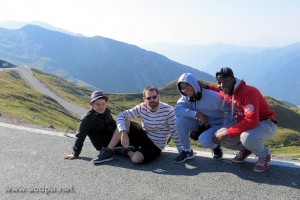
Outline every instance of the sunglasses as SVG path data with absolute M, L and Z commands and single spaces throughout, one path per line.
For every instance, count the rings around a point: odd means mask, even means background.
M 150 97 L 152 96 L 148 97 L 145 97 L 146 100 L 150 100 L 152 99 L 150 98 L 155 99 L 159 96 L 157 95 L 153 95 L 155 96 Z

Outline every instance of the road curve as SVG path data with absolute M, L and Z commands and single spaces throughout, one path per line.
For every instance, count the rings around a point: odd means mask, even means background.
M 83 115 L 87 112 L 87 109 L 81 107 L 75 104 L 65 100 L 57 95 L 57 94 L 44 85 L 44 84 L 34 77 L 34 74 L 26 67 L 18 67 L 14 68 L 10 68 L 20 73 L 21 76 L 28 82 L 31 87 L 40 92 L 48 96 L 49 96 L 55 100 L 67 110 L 72 113 L 79 117 Z

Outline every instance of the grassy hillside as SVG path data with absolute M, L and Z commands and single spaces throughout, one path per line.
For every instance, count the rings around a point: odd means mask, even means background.
M 66 130 L 75 131 L 79 121 L 72 114 L 65 110 L 54 100 L 31 89 L 17 73 L 13 71 L 2 71 L 0 74 L 0 83 L 2 86 L 0 93 L 0 112 L 4 118 L 7 118 L 16 123 L 20 121 L 30 124 L 35 124 L 45 126 L 50 125 L 59 130 Z M 266 143 L 272 148 L 272 152 L 276 154 L 300 159 L 300 127 L 298 123 L 300 120 L 300 109 L 288 106 L 270 97 L 266 97 L 272 109 L 276 110 L 276 117 L 279 123 L 279 128 L 274 138 Z M 80 87 L 68 82 L 61 78 L 34 70 L 34 75 L 55 92 L 67 100 L 72 101 L 86 108 L 89 108 L 89 98 L 91 91 L 85 88 Z M 132 107 L 142 101 L 142 93 L 136 94 L 108 94 L 110 100 L 108 106 L 111 110 L 114 116 L 122 110 Z M 176 80 L 160 89 L 161 93 L 162 101 L 174 106 L 180 96 L 175 86 Z M 193 142 L 195 146 L 198 144 Z
M 92 91 L 82 87 L 76 85 L 56 76 L 47 74 L 34 69 L 32 69 L 34 76 L 43 82 L 46 86 L 50 88 L 56 93 L 62 97 L 83 107 L 88 108 L 90 107 L 89 103 L 90 99 L 90 95 Z M 109 102 L 108 106 L 111 110 L 114 115 L 118 114 L 121 110 L 132 107 L 142 100 L 141 94 L 107 94 L 109 97 Z
M 49 97 L 32 90 L 20 76 L 17 72 L 9 70 L 5 71 L 1 71 L 0 76 L 0 83 L 1 87 L 0 94 L 0 111 L 2 118 L 11 122 L 16 123 L 22 123 L 35 124 L 43 126 L 52 126 L 58 129 L 65 130 L 72 130 L 76 129 L 78 119 L 66 110 L 59 104 L 56 101 Z

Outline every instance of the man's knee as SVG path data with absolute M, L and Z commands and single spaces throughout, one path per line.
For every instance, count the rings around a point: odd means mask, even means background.
M 144 161 L 144 157 L 142 153 L 138 151 L 134 152 L 134 153 L 131 158 L 131 161 L 134 163 L 138 164 L 143 162 Z
M 253 134 L 249 134 L 248 132 L 244 132 L 240 135 L 240 139 L 242 143 L 246 148 L 249 147 L 253 146 L 253 144 L 255 144 L 259 142 L 259 138 L 255 137 L 255 135 Z
M 211 147 L 213 143 L 213 139 L 212 138 L 210 139 L 205 135 L 201 134 L 198 139 L 199 143 L 200 143 L 201 147 L 208 148 L 210 148 Z
M 205 131 L 200 135 L 198 139 L 201 146 L 205 148 L 214 148 L 216 145 L 213 140 L 216 130 L 219 130 L 216 128 L 211 128 Z

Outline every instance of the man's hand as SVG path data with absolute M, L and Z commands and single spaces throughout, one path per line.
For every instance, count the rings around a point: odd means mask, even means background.
M 196 115 L 196 117 L 203 125 L 208 126 L 209 124 L 207 119 L 201 112 L 197 112 Z
M 218 130 L 215 134 L 214 139 L 213 139 L 215 143 L 220 145 L 226 137 L 228 137 L 227 133 L 227 129 L 226 128 L 222 128 Z
M 64 156 L 64 159 L 68 159 L 71 160 L 79 158 L 77 157 L 72 154 Z
M 128 135 L 126 131 L 122 131 L 121 134 L 121 143 L 124 148 L 128 148 L 129 144 L 129 139 Z

